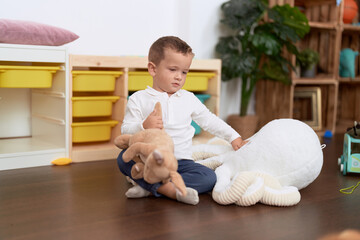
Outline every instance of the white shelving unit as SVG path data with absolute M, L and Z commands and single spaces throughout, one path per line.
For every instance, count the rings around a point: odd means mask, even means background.
M 66 48 L 37 46 L 0 44 L 0 65 L 61 67 L 53 76 L 51 88 L 0 88 L 0 170 L 4 170 L 39 166 L 50 165 L 52 160 L 63 157 L 69 157 L 75 162 L 80 162 L 115 159 L 120 151 L 113 143 L 114 138 L 121 134 L 120 128 L 124 115 L 128 92 L 128 71 L 147 71 L 147 58 L 143 57 L 93 56 L 81 55 L 73 55 L 69 57 Z M 73 132 L 71 126 L 74 119 L 72 115 L 72 78 L 71 70 L 83 70 L 122 71 L 122 75 L 116 79 L 115 90 L 111 94 L 120 98 L 113 105 L 113 109 L 111 119 L 120 122 L 111 129 L 111 136 L 109 141 L 82 143 L 72 143 Z M 210 60 L 194 60 L 190 71 L 197 72 L 210 72 L 215 74 L 209 81 L 207 91 L 200 92 L 211 95 L 210 99 L 206 102 L 207 107 L 218 116 L 219 110 L 221 63 L 219 59 Z M 209 134 L 203 131 L 196 139 L 208 138 Z
M 39 66 L 57 66 L 61 68 L 53 76 L 51 88 L 0 88 L 0 117 L 0 129 L 4 130 L 0 135 L 0 170 L 4 170 L 37 166 L 50 165 L 52 160 L 63 157 L 69 157 L 69 138 L 68 134 L 69 124 L 69 81 L 68 54 L 66 48 L 60 47 L 52 47 L 6 44 L 0 44 L 0 65 Z

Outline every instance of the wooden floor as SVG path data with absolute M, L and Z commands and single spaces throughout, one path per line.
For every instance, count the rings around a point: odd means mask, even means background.
M 353 185 L 360 181 L 359 175 L 342 176 L 338 170 L 337 159 L 341 154 L 343 141 L 340 135 L 328 142 L 324 152 L 324 167 L 318 179 L 309 186 L 301 191 L 302 199 L 298 205 L 286 208 L 272 207 L 259 204 L 251 207 L 221 206 L 213 201 L 210 194 L 200 195 L 200 202 L 196 207 L 165 199 L 148 198 L 138 199 L 128 199 L 123 195 L 130 185 L 125 180 L 118 170 L 115 160 L 76 164 L 68 166 L 53 166 L 4 171 L 0 171 L 0 240 L 19 239 L 52 239 L 107 239 L 263 239 L 316 239 L 326 234 L 350 228 L 360 229 L 360 187 L 351 195 L 340 194 L 339 189 Z

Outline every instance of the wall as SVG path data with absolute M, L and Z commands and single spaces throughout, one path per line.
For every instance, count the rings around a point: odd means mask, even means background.
M 81 36 L 78 40 L 67 45 L 71 54 L 101 55 L 124 55 L 146 56 L 151 43 L 161 36 L 168 35 L 176 35 L 188 42 L 192 47 L 198 59 L 213 58 L 215 45 L 221 33 L 221 28 L 219 21 L 221 15 L 220 6 L 225 0 L 133 0 L 64 0 L 60 1 L 48 0 L 34 0 L 30 1 L 24 0 L 0 0 L 0 14 L 1 18 L 29 20 L 49 24 L 70 30 Z M 237 81 L 222 84 L 221 108 L 220 117 L 225 119 L 228 114 L 239 112 L 239 85 Z

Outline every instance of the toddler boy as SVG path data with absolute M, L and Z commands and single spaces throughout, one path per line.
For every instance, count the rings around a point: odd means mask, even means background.
M 241 139 L 240 135 L 227 124 L 208 110 L 206 106 L 192 93 L 182 89 L 194 55 L 190 46 L 185 42 L 177 37 L 169 36 L 161 38 L 154 42 L 150 48 L 148 58 L 148 71 L 153 79 L 153 86 L 135 93 L 130 96 L 126 109 L 124 120 L 121 128 L 122 134 L 134 134 L 139 131 L 150 128 L 164 128 L 167 133 L 173 138 L 175 148 L 174 151 L 175 156 L 178 161 L 178 172 L 182 177 L 187 188 L 187 195 L 184 196 L 177 192 L 174 186 L 171 182 L 164 184 L 160 183 L 154 184 L 149 184 L 142 179 L 134 180 L 137 184 L 126 192 L 126 196 L 130 198 L 135 198 L 148 196 L 151 192 L 154 196 L 164 196 L 184 203 L 196 205 L 199 201 L 198 193 L 203 193 L 211 191 L 216 182 L 216 176 L 214 171 L 200 164 L 194 162 L 192 158 L 192 140 L 195 130 L 191 125 L 192 119 L 203 129 L 231 143 L 234 150 L 236 150 L 246 143 Z M 121 172 L 127 176 L 131 177 L 131 168 L 135 162 L 133 161 L 126 163 L 122 160 L 122 155 L 125 150 L 119 154 L 118 163 Z M 153 111 L 156 102 L 160 102 L 162 106 L 162 116 L 156 116 Z

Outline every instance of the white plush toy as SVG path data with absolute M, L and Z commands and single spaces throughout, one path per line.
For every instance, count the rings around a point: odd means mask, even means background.
M 271 121 L 250 138 L 248 143 L 237 151 L 230 150 L 228 146 L 215 146 L 207 144 L 195 145 L 193 151 L 195 157 L 200 158 L 195 154 L 207 152 L 209 156 L 218 154 L 217 155 L 198 162 L 211 168 L 216 169 L 217 181 L 212 194 L 213 198 L 217 203 L 225 205 L 234 203 L 241 206 L 250 206 L 259 202 L 270 205 L 277 206 L 289 206 L 297 204 L 300 200 L 300 195 L 299 190 L 307 186 L 316 179 L 320 173 L 323 162 L 323 158 L 322 147 L 316 134 L 311 127 L 300 121 L 291 119 L 281 119 Z

